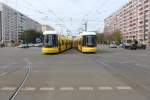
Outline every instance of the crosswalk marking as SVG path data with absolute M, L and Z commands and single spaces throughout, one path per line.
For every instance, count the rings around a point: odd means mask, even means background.
M 126 86 L 118 86 L 117 89 L 120 90 L 131 90 L 133 88 Z
M 94 90 L 94 88 L 92 87 L 79 87 L 79 90 Z
M 72 87 L 61 87 L 60 90 L 65 91 L 71 91 L 75 89 Z
M 1 72 L 0 77 L 6 75 L 8 73 L 6 72 L 3 73 L 2 74 Z
M 15 87 L 4 87 L 0 89 L 0 90 L 5 91 L 13 91 L 17 88 Z
M 40 90 L 43 91 L 54 91 L 56 89 L 53 87 L 41 87 Z
M 22 88 L 21 90 L 26 91 L 35 91 L 37 89 L 34 87 L 24 87 L 26 88 Z
M 114 88 L 110 87 L 98 87 L 99 90 L 112 90 Z
M 73 87 L 62 87 L 58 88 L 58 90 L 63 91 L 72 91 L 76 89 L 82 91 L 87 91 L 98 90 L 102 91 L 109 90 L 116 90 L 114 89 L 121 90 L 132 90 L 132 87 L 127 86 L 123 86 L 111 87 L 103 86 L 95 87 L 91 87 L 84 86 L 80 87 L 75 87 L 77 88 Z M 44 91 L 55 91 L 57 87 L 38 87 L 40 88 L 34 87 L 25 87 L 20 90 L 25 91 L 37 91 L 35 90 Z M 2 91 L 13 91 L 18 87 L 3 87 L 1 88 L 0 89 Z

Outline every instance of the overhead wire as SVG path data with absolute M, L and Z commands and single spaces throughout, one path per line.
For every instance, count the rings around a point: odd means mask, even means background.
M 51 14 L 61 23 L 68 29 L 69 29 L 65 23 L 63 19 L 56 15 L 56 13 L 47 6 L 47 4 L 42 1 L 41 3 L 44 4 L 44 7 L 49 10 L 47 11 L 42 11 L 41 9 L 39 10 L 40 9 L 27 0 L 24 0 L 27 5 L 34 10 L 37 14 L 44 15 L 48 14 L 48 12 Z M 97 11 L 102 9 L 99 9 L 99 7 L 103 8 L 107 3 L 109 1 L 103 1 L 100 6 L 99 3 L 100 0 L 98 0 L 95 2 L 95 6 L 94 4 L 92 8 L 86 15 L 85 13 L 85 17 L 89 16 L 91 13 Z M 81 20 L 81 27 L 83 22 L 83 21 L 87 20 L 84 18 Z M 91 20 L 88 20 L 88 21 L 93 23 L 95 21 L 93 19 L 93 22 Z M 100 21 L 95 20 L 96 23 Z
M 81 21 L 81 26 L 79 28 L 81 27 L 84 20 L 86 21 L 87 19 L 89 22 L 88 18 L 91 13 L 97 11 L 99 7 L 103 8 L 104 7 L 105 7 L 108 2 L 107 0 L 107 2 L 105 1 L 102 2 L 100 6 L 98 6 L 97 5 L 99 4 L 99 0 L 97 0 L 94 6 L 93 5 L 92 9 L 85 14 L 83 19 Z M 97 7 L 96 9 L 95 6 L 96 4 Z M 99 11 L 99 13 L 100 13 L 100 12 Z
M 56 13 L 48 7 L 46 3 L 44 2 L 43 1 L 44 0 L 40 0 L 42 1 L 41 3 L 46 6 L 43 6 L 47 9 L 49 10 L 47 11 L 57 18 L 57 20 L 61 22 L 64 26 L 66 28 L 67 28 L 68 31 L 70 29 L 68 27 L 62 18 L 58 17 Z
M 60 23 L 63 24 L 66 28 L 66 26 L 63 20 L 54 13 L 56 12 L 54 12 L 45 5 L 44 7 L 49 10 L 48 12 L 37 9 L 39 7 L 34 6 L 33 4 L 26 0 L 24 0 L 27 5 L 35 9 L 33 10 L 39 14 L 44 15 L 52 14 L 50 15 L 52 15 L 59 21 L 59 25 Z M 49 16 L 44 16 L 47 17 Z M 44 3 L 43 2 L 43 4 L 44 4 Z

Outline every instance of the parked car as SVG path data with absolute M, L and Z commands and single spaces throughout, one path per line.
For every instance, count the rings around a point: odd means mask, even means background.
M 144 49 L 145 50 L 146 49 L 146 45 L 144 44 L 138 44 L 137 47 L 139 49 Z
M 137 49 L 137 45 L 133 43 L 126 43 L 125 45 L 125 49 L 134 50 L 136 50 Z
M 17 46 L 19 48 L 29 48 L 28 44 L 19 44 L 21 45 Z
M 30 43 L 27 45 L 30 47 L 34 47 L 34 44 Z
M 146 49 L 146 45 L 144 44 L 140 44 L 130 43 L 129 45 L 129 43 L 125 45 L 125 49 L 133 50 L 142 49 Z
M 125 43 L 125 49 L 129 49 L 132 45 L 131 43 Z
M 34 44 L 34 47 L 42 47 L 43 45 L 43 43 L 38 43 Z
M 115 44 L 110 44 L 110 48 L 117 48 L 117 45 Z

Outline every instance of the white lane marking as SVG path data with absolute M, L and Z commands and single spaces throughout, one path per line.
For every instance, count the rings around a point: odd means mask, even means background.
M 120 90 L 131 90 L 132 88 L 128 86 L 118 86 L 117 89 Z
M 55 62 L 61 64 L 66 63 L 64 62 Z
M 15 87 L 2 87 L 0 90 L 5 91 L 13 91 L 17 88 Z
M 55 91 L 55 87 L 42 87 L 38 89 L 41 91 Z M 78 87 L 79 90 L 84 91 L 90 91 L 94 90 L 94 87 Z M 15 87 L 2 87 L 0 90 L 3 91 L 13 91 L 17 88 Z M 76 88 L 73 87 L 60 87 L 60 91 L 72 91 Z M 118 90 L 132 90 L 132 88 L 128 86 L 120 86 L 116 87 Z M 35 91 L 36 89 L 36 87 L 26 87 L 24 88 L 20 89 L 23 91 Z M 97 88 L 99 89 L 97 90 L 113 90 L 113 88 L 111 87 L 106 87 L 102 86 Z
M 92 87 L 79 87 L 79 90 L 94 90 L 94 88 Z
M 110 87 L 98 87 L 99 90 L 112 90 L 114 88 Z
M 26 87 L 21 89 L 23 91 L 35 91 L 37 89 L 34 87 Z
M 73 91 L 75 89 L 72 87 L 61 87 L 60 90 L 63 91 Z
M 6 75 L 8 73 L 6 72 L 3 73 L 2 74 L 1 72 L 0 77 Z
M 134 65 L 139 66 L 148 67 L 148 65 L 144 64 L 136 64 Z
M 56 89 L 53 87 L 41 87 L 40 90 L 43 91 L 54 91 Z

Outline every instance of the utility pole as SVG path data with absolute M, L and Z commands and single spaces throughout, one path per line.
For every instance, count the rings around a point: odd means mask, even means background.
M 87 31 L 87 27 L 88 21 L 85 21 L 84 25 L 85 27 L 85 31 Z
M 69 30 L 67 28 L 66 33 L 67 31 L 67 35 L 69 35 Z

